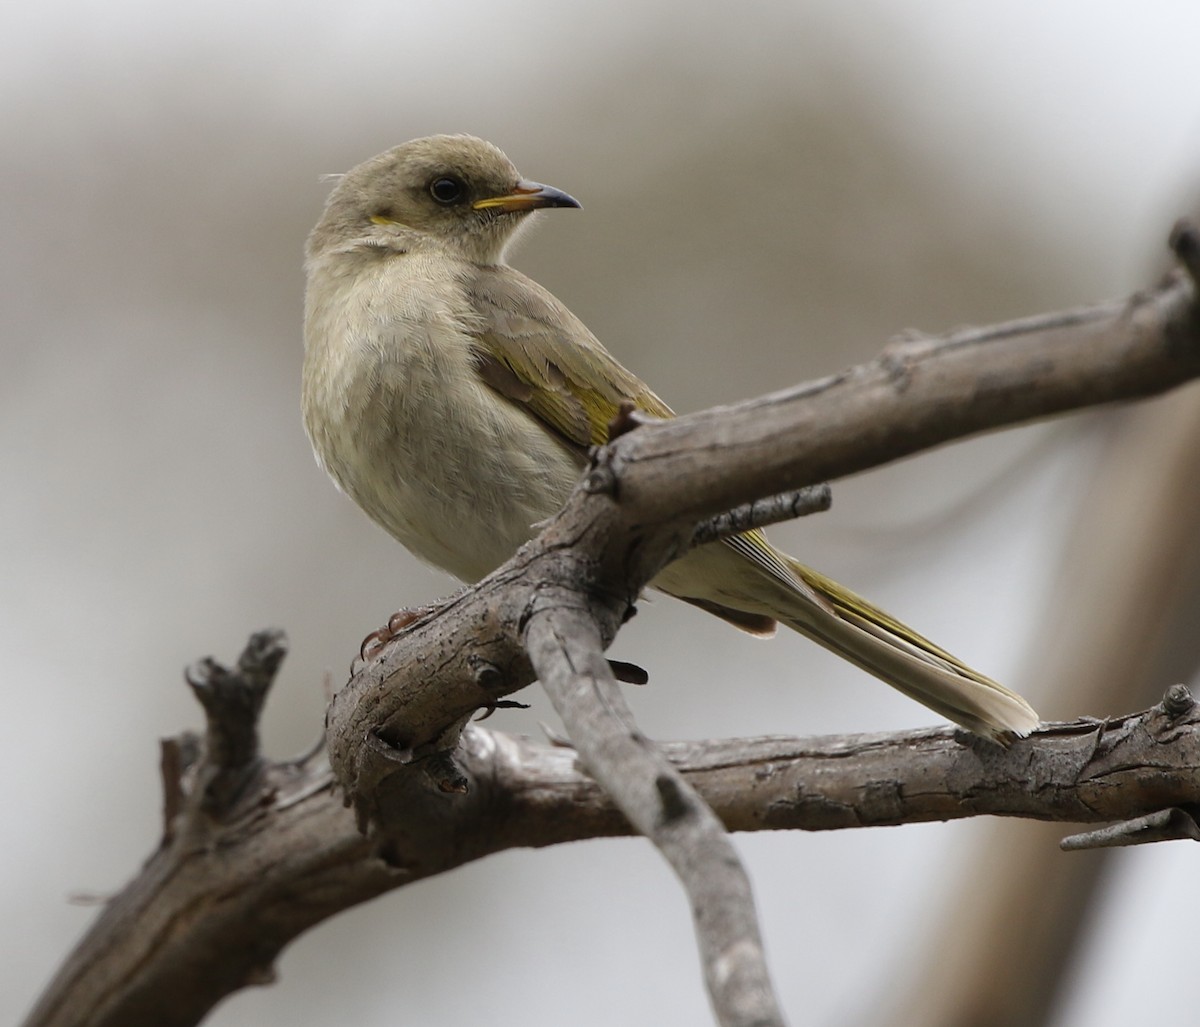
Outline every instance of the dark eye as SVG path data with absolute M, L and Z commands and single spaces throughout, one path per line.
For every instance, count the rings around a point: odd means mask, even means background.
M 460 180 L 453 177 L 440 177 L 430 182 L 429 191 L 432 197 L 440 204 L 449 205 L 457 203 L 465 196 L 465 184 Z

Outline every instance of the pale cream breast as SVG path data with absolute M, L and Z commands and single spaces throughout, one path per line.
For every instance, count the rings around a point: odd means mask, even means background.
M 437 252 L 383 255 L 338 253 L 313 260 L 309 270 L 303 403 L 305 424 L 320 463 L 339 485 L 378 523 L 418 556 L 468 582 L 479 578 L 509 557 L 532 534 L 532 525 L 556 512 L 579 473 L 575 458 L 526 412 L 483 385 L 474 368 L 470 307 L 457 282 L 452 261 Z

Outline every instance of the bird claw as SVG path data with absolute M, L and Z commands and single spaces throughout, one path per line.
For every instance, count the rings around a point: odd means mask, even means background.
M 484 712 L 480 716 L 476 717 L 476 722 L 481 722 L 488 719 L 499 709 L 530 709 L 531 705 L 515 700 L 496 700 L 478 708 Z
M 390 616 L 386 625 L 368 634 L 361 642 L 359 656 L 364 661 L 371 659 L 385 646 L 396 638 L 426 613 L 428 608 L 408 608 L 398 611 Z

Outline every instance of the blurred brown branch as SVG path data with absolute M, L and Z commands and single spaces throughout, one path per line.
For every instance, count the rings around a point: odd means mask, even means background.
M 782 1023 L 769 993 L 745 876 L 710 817 L 713 810 L 732 829 L 836 827 L 994 813 L 1059 820 L 1127 819 L 1195 801 L 1195 708 L 1161 710 L 1111 723 L 1058 725 L 1006 751 L 942 731 L 856 739 L 700 743 L 659 753 L 613 701 L 611 674 L 602 656 L 648 579 L 692 541 L 697 522 L 760 499 L 836 477 L 972 433 L 1093 404 L 1153 395 L 1200 376 L 1200 327 L 1193 283 L 1177 273 L 1156 289 L 1116 304 L 894 346 L 878 360 L 827 380 L 733 407 L 639 428 L 602 450 L 562 513 L 495 575 L 417 618 L 358 668 L 329 710 L 330 760 L 369 835 L 364 837 L 331 795 L 329 774 L 317 763 L 262 765 L 255 744 L 229 744 L 252 733 L 263 681 L 242 667 L 244 690 L 226 673 L 208 695 L 209 737 L 206 751 L 189 763 L 189 746 L 178 746 L 164 763 L 169 797 L 163 844 L 134 882 L 109 904 L 35 1009 L 28 1025 L 191 1024 L 232 990 L 268 980 L 276 953 L 302 930 L 355 902 L 501 849 L 627 832 L 630 821 L 661 845 L 689 889 L 715 1008 L 722 1023 Z M 475 711 L 530 683 L 536 674 L 545 681 L 571 730 L 576 755 L 463 727 Z M 219 765 L 234 750 L 242 755 L 239 768 Z M 722 894 L 715 918 L 705 902 Z M 642 754 L 657 768 L 648 783 Z

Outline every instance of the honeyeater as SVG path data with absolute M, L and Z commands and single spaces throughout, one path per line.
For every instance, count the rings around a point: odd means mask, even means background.
M 609 424 L 625 400 L 659 419 L 672 416 L 670 408 L 640 379 L 621 365 L 556 297 L 505 262 L 505 250 L 536 210 L 580 206 L 568 193 L 525 179 L 497 147 L 468 135 L 448 135 L 412 140 L 366 161 L 339 178 L 307 243 L 303 418 L 318 461 L 346 494 L 416 556 L 471 583 L 509 558 L 540 522 L 559 510 L 580 474 L 590 445 L 605 443 Z M 693 549 L 660 572 L 651 585 L 755 634 L 768 635 L 780 621 L 971 731 L 1004 743 L 1033 730 L 1039 718 L 1021 697 L 976 671 L 859 596 L 773 547 L 760 531 Z

